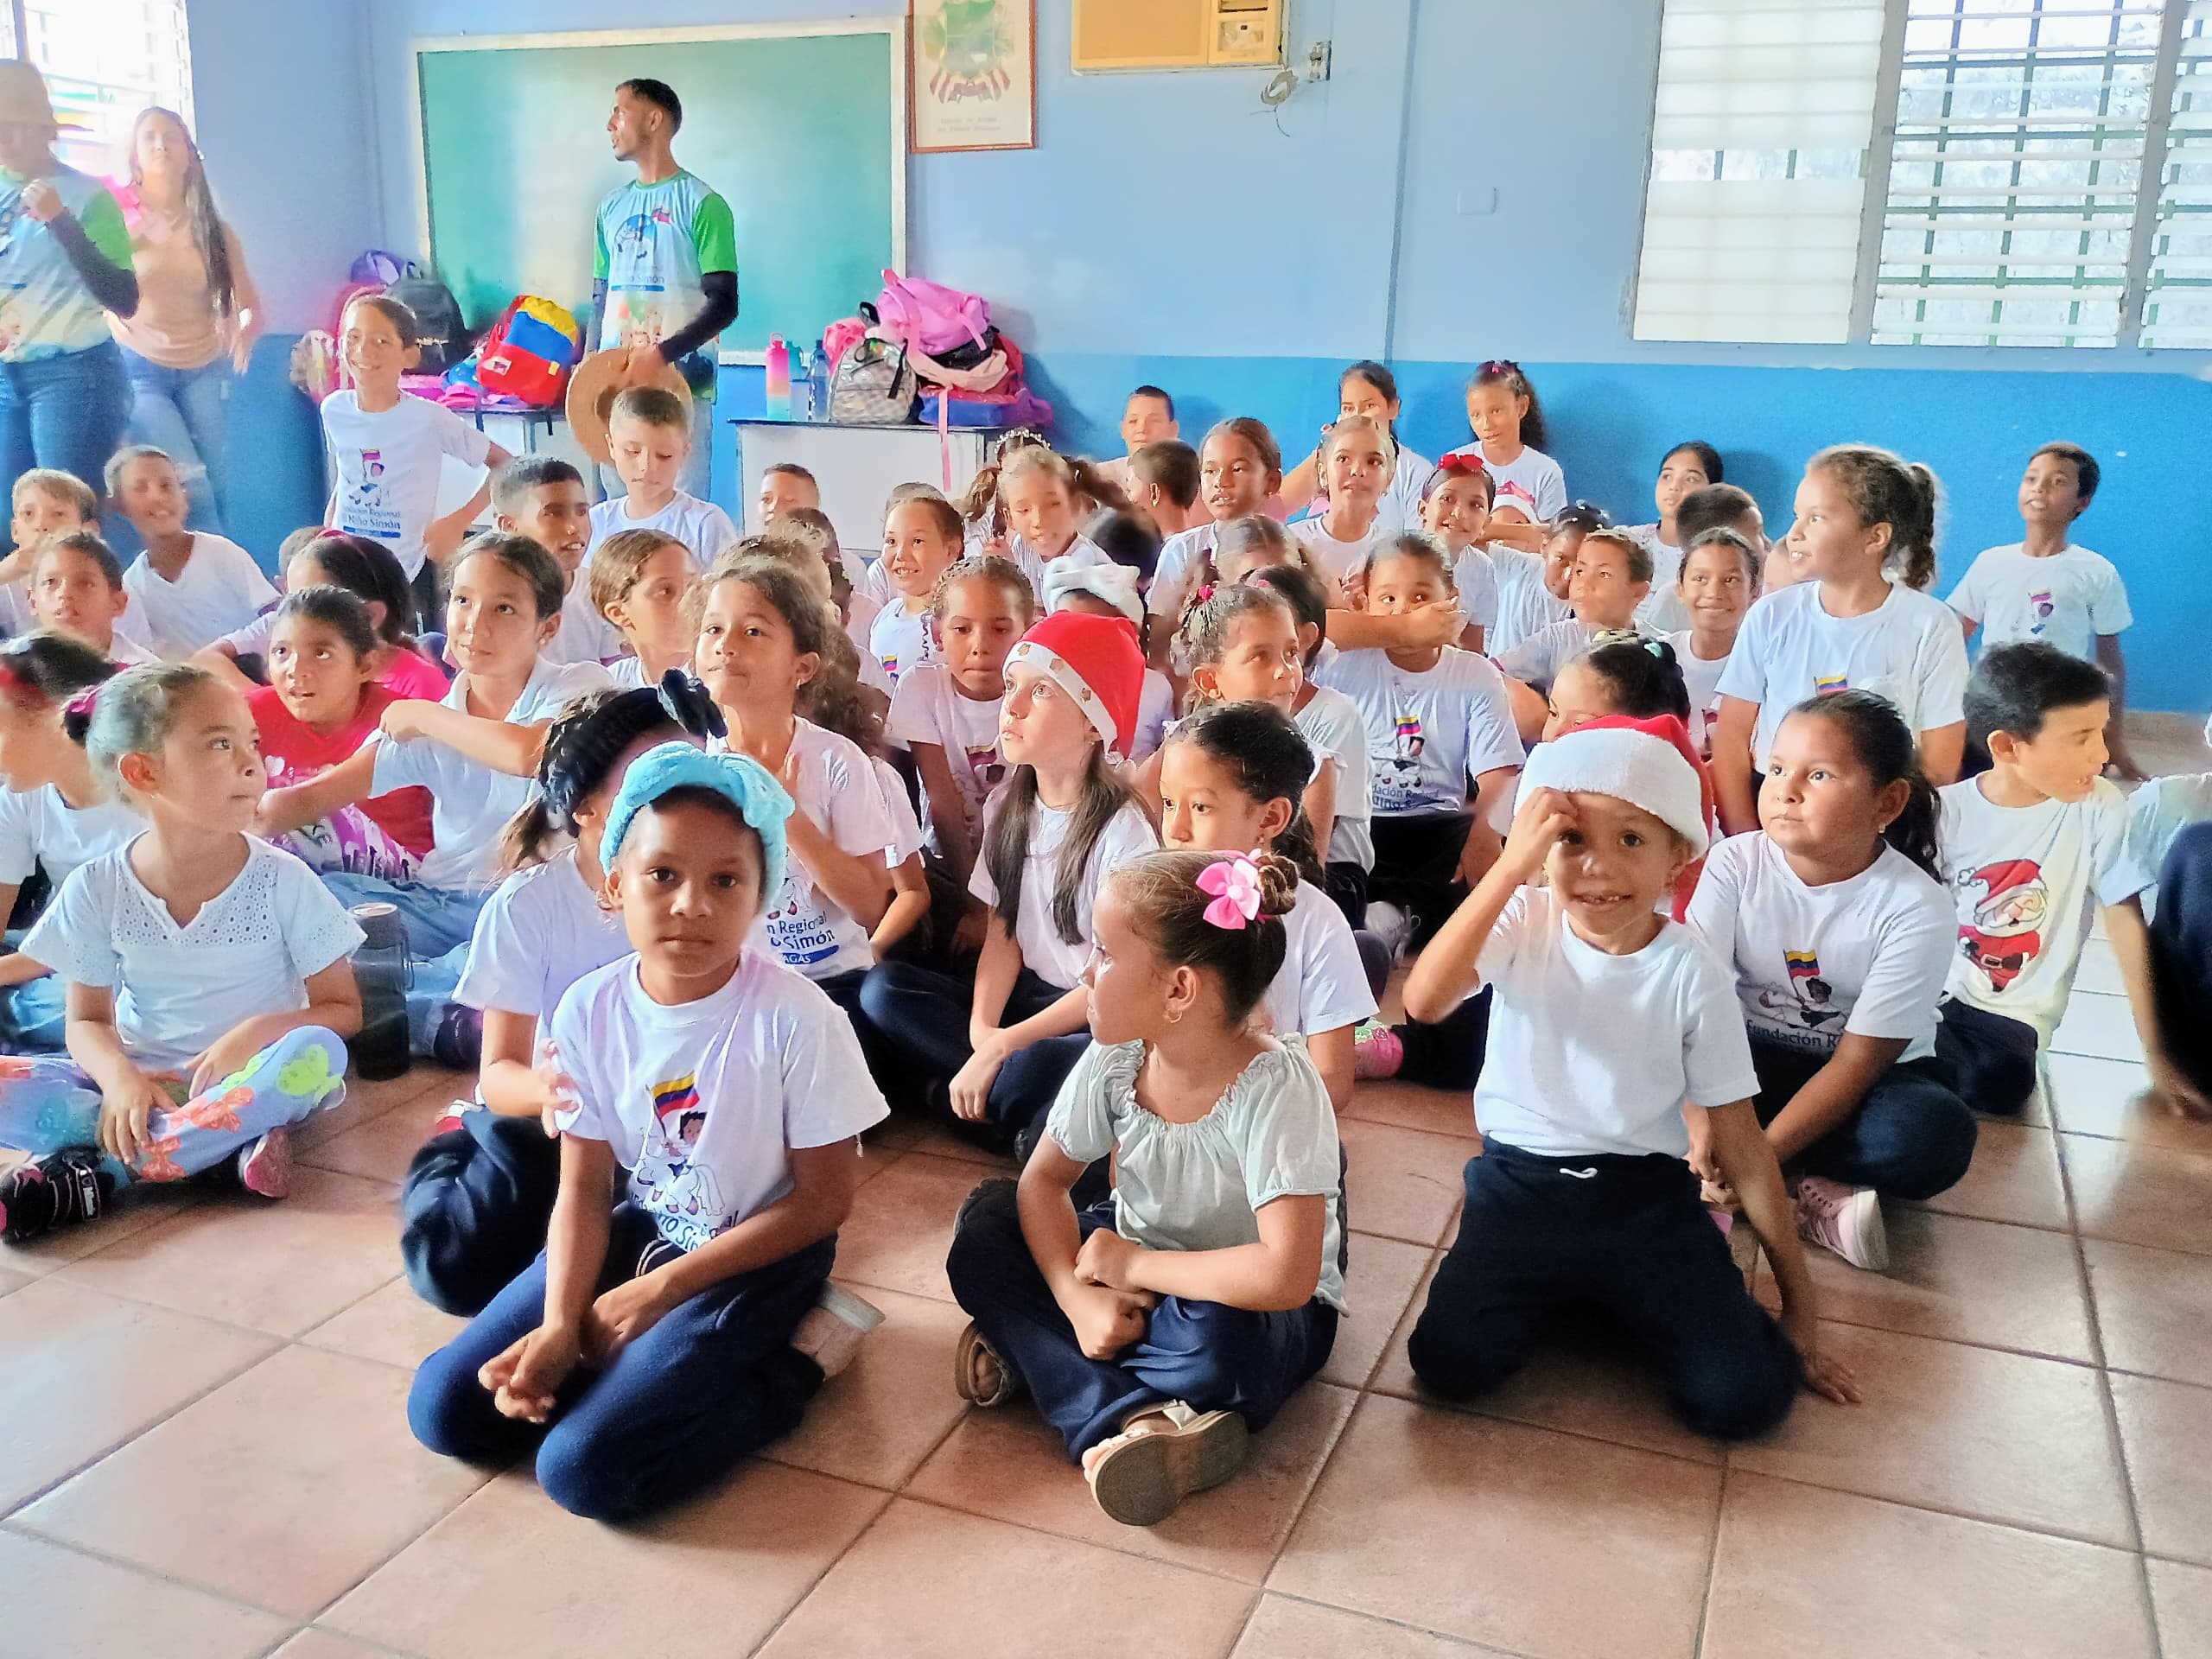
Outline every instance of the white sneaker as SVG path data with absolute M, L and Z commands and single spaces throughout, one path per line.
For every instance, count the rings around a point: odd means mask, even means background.
M 1401 958 L 1413 930 L 1413 918 L 1408 912 L 1388 901 L 1374 900 L 1368 905 L 1363 917 L 1366 931 L 1373 933 L 1382 941 L 1394 962 Z
M 1800 1237 L 1828 1249 L 1855 1267 L 1872 1271 L 1885 1270 L 1889 1261 L 1885 1234 L 1878 1196 L 1872 1188 L 1851 1186 L 1821 1178 L 1807 1176 L 1799 1180 L 1795 1198 Z
M 808 1311 L 794 1330 L 791 1345 L 796 1351 L 815 1361 L 826 1379 L 836 1377 L 852 1363 L 862 1339 L 885 1321 L 884 1313 L 855 1294 L 832 1284 L 826 1286 L 816 1306 Z

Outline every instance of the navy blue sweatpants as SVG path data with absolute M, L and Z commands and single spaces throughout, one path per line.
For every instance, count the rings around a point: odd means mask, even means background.
M 2163 1036 L 2173 1063 L 2201 1090 L 2212 1096 L 2212 822 L 2185 826 L 2170 847 L 2161 868 L 2156 910 L 2150 930 L 2150 957 L 2152 985 Z
M 543 1323 L 547 1265 L 542 1254 L 448 1344 L 427 1358 L 416 1374 L 407 1404 L 410 1426 L 417 1440 L 432 1452 L 477 1462 L 508 1462 L 533 1451 L 538 1484 L 560 1506 L 586 1518 L 618 1522 L 641 1518 L 716 1483 L 744 1457 L 794 1428 L 823 1379 L 819 1367 L 789 1346 L 795 1325 L 818 1299 L 834 1262 L 835 1241 L 828 1238 L 766 1267 L 722 1281 L 680 1304 L 599 1372 L 579 1368 L 562 1389 L 550 1425 L 537 1425 L 502 1415 L 477 1377 L 480 1367 Z M 652 1218 L 626 1202 L 615 1211 L 600 1294 L 627 1281 L 667 1257 Z
M 460 1127 L 434 1136 L 414 1154 L 403 1185 L 401 1249 L 410 1285 L 425 1301 L 449 1313 L 473 1318 L 543 1250 L 559 1184 L 560 1141 L 546 1135 L 539 1117 L 501 1116 L 484 1108 L 462 1113 Z
M 2007 1117 L 2021 1115 L 2037 1087 L 2039 1038 L 2033 1026 L 1953 999 L 1943 1003 L 1936 1039 L 1936 1056 L 1951 1068 L 1957 1095 L 1974 1110 Z
M 1120 1431 L 1124 1420 L 1143 1407 L 1179 1400 L 1196 1409 L 1237 1411 L 1254 1432 L 1264 1427 L 1291 1395 L 1325 1364 L 1334 1340 L 1338 1312 L 1315 1299 L 1295 1311 L 1262 1313 L 1172 1296 L 1152 1309 L 1146 1336 L 1107 1362 L 1088 1358 L 1031 1253 L 1020 1221 L 1014 1183 L 1001 1180 L 980 1187 L 963 1209 L 946 1264 L 955 1297 L 993 1348 L 1019 1374 L 1046 1419 L 1062 1433 L 1071 1460 Z M 1082 1236 L 1114 1224 L 1111 1197 L 1077 1215 Z
M 1977 1140 L 1976 1119 L 1951 1085 L 1951 1069 L 1940 1059 L 1930 1058 L 1894 1065 L 1872 1084 L 1850 1116 L 1790 1160 L 1789 1171 L 1873 1188 L 1885 1197 L 1921 1201 L 1947 1190 L 1965 1175 Z M 1751 1046 L 1760 1090 L 1754 1104 L 1762 1124 L 1770 1123 L 1827 1062 L 1828 1056 L 1753 1038 Z
M 1657 1370 L 1676 1414 L 1694 1431 L 1723 1440 L 1758 1435 L 1786 1416 L 1802 1380 L 1797 1355 L 1772 1318 L 1753 1300 L 1699 1196 L 1699 1184 L 1682 1160 L 1657 1154 L 1543 1158 L 1492 1140 L 1465 1168 L 1465 1202 L 1456 1240 L 1443 1258 L 1408 1344 L 1408 1357 L 1424 1388 L 1446 1401 L 1471 1400 L 1502 1382 L 1528 1362 L 1545 1318 L 1568 1306 L 1592 1308 L 1628 1330 Z
M 868 971 L 858 995 L 864 1016 L 885 1040 L 919 1067 L 932 1089 L 941 1089 L 973 1056 L 968 1039 L 974 982 L 905 963 L 887 960 Z M 988 1122 L 1006 1145 L 1042 1122 L 1065 1079 L 1091 1041 L 1087 1028 L 1069 1035 L 1042 1039 L 1014 1052 L 1001 1067 L 987 1098 Z M 1067 993 L 1024 968 L 1010 994 L 1001 1022 L 1009 1027 L 1038 1014 Z

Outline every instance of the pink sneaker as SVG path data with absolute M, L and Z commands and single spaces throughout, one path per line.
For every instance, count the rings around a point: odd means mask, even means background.
M 292 1165 L 288 1128 L 281 1126 L 271 1129 L 238 1154 L 238 1170 L 242 1184 L 248 1192 L 273 1201 L 288 1197 Z
M 1886 1238 L 1878 1196 L 1872 1188 L 1852 1186 L 1818 1177 L 1801 1177 L 1795 1197 L 1800 1238 L 1833 1251 L 1854 1267 L 1879 1272 L 1888 1266 Z
M 1398 1076 L 1403 1063 L 1403 1042 L 1392 1027 L 1371 1021 L 1362 1025 L 1356 1035 L 1354 1058 L 1355 1078 L 1358 1080 L 1386 1080 Z

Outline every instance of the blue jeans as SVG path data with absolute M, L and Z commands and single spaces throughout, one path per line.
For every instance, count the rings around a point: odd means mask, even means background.
M 33 467 L 58 468 L 71 473 L 101 493 L 105 465 L 122 442 L 130 404 L 130 391 L 119 347 L 109 340 L 79 352 L 32 361 L 0 363 L 0 483 L 11 492 L 16 480 Z
M 1872 1084 L 1849 1116 L 1791 1160 L 1789 1171 L 1874 1188 L 1885 1197 L 1923 1201 L 1950 1188 L 1965 1175 L 1977 1140 L 1976 1119 L 1953 1087 L 1951 1067 L 1933 1057 L 1892 1065 Z M 1753 1038 L 1751 1049 L 1760 1090 L 1754 1104 L 1761 1123 L 1770 1123 L 1827 1064 L 1828 1057 Z
M 130 441 L 162 448 L 174 461 L 189 498 L 188 528 L 224 535 L 228 500 L 228 406 L 236 375 L 226 355 L 195 370 L 164 368 L 124 346 L 122 353 L 132 396 L 128 427 Z

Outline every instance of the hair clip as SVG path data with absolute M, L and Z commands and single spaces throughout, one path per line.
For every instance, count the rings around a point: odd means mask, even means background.
M 1439 473 L 1478 474 L 1488 471 L 1485 462 L 1478 451 L 1471 451 L 1464 454 L 1448 454 L 1435 464 Z
M 1523 372 L 1517 362 L 1510 359 L 1491 359 L 1482 365 L 1479 372 L 1485 374 L 1501 374 L 1518 376 Z
M 1214 896 L 1203 911 L 1205 921 L 1227 930 L 1241 930 L 1259 915 L 1262 899 L 1260 871 L 1251 860 L 1241 855 L 1212 862 L 1201 872 L 1195 883 L 1199 891 Z
M 656 688 L 662 707 L 679 728 L 690 735 L 704 740 L 726 737 L 728 729 L 723 714 L 707 692 L 702 683 L 681 669 L 667 670 Z
M 95 683 L 82 690 L 71 697 L 65 706 L 67 714 L 91 718 L 96 711 L 99 683 Z

